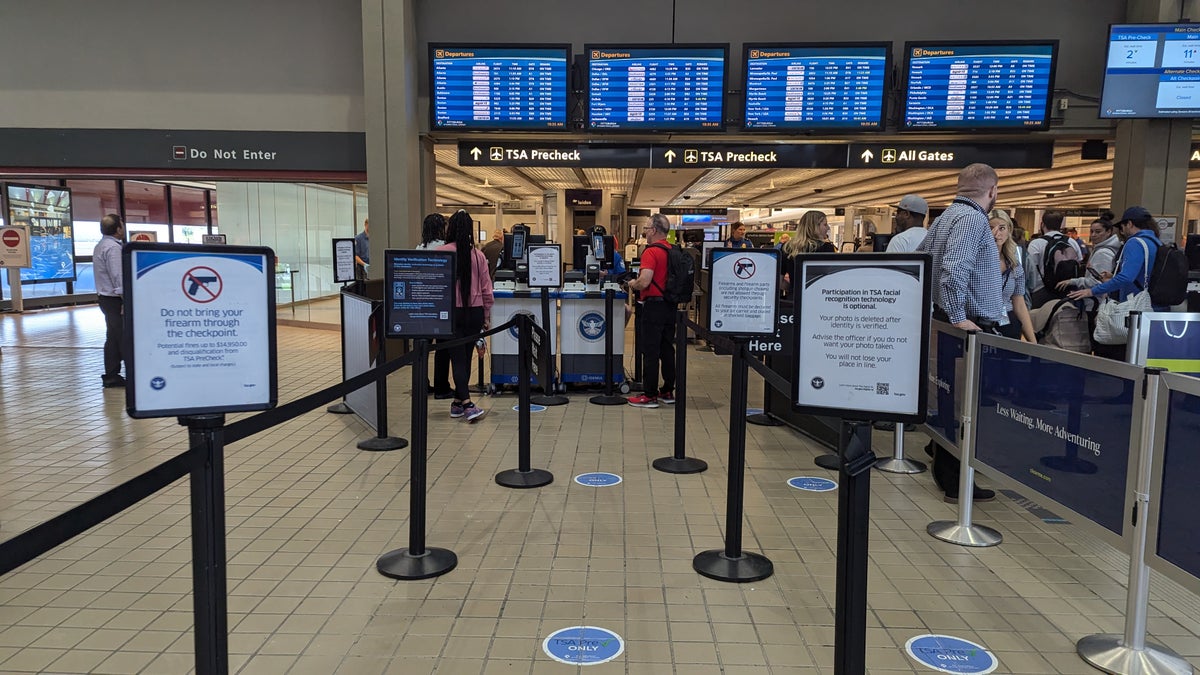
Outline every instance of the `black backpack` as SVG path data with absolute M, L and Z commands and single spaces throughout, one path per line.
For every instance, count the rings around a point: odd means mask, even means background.
M 1186 301 L 1189 267 L 1187 257 L 1173 242 L 1159 245 L 1149 282 L 1149 288 L 1151 303 L 1156 306 L 1173 306 Z
M 665 301 L 678 304 L 684 304 L 691 301 L 695 282 L 695 268 L 693 258 L 678 246 L 673 246 L 665 242 L 657 242 L 651 246 L 656 246 L 665 250 L 667 254 L 667 274 L 665 287 L 659 287 L 657 283 L 651 281 L 662 293 Z
M 1079 254 L 1067 236 L 1060 234 L 1056 236 L 1047 235 L 1043 237 L 1047 243 L 1042 264 L 1042 275 L 1044 287 L 1050 293 L 1057 296 L 1064 294 L 1056 289 L 1060 282 L 1081 276 L 1084 268 Z

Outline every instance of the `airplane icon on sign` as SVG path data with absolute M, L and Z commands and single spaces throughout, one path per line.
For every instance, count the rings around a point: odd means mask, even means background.
M 502 161 L 504 158 L 504 149 L 501 147 L 490 147 L 490 159 L 493 161 Z
M 884 163 L 895 163 L 897 158 L 895 149 L 882 149 L 881 161 Z

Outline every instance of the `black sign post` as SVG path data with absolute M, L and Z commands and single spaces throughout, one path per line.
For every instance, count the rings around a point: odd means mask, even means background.
M 518 489 L 524 489 L 544 486 L 553 482 L 553 475 L 549 471 L 531 468 L 531 414 L 530 380 L 531 370 L 537 371 L 539 381 L 545 371 L 538 355 L 545 355 L 546 332 L 532 320 L 528 314 L 518 314 L 519 345 L 518 388 L 519 401 L 518 437 L 519 469 L 502 471 L 495 476 L 496 483 L 503 486 Z
M 657 458 L 652 463 L 653 468 L 666 473 L 681 474 L 703 473 L 708 467 L 707 463 L 697 458 L 686 456 L 687 353 L 688 314 L 686 309 L 678 309 L 676 319 L 676 387 L 675 392 L 676 400 L 674 414 L 674 452 L 672 456 Z
M 624 405 L 628 402 L 625 398 L 614 394 L 614 357 L 613 328 L 613 312 L 615 292 L 612 288 L 607 288 L 605 292 L 605 388 L 604 394 L 594 396 L 589 399 L 590 403 L 598 405 Z

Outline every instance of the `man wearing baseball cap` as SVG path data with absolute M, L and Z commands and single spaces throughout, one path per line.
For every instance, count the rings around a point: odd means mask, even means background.
M 928 212 L 928 208 L 926 200 L 914 194 L 910 194 L 903 197 L 896 206 L 897 211 L 895 217 L 896 233 L 891 239 L 885 252 L 892 253 L 905 253 L 915 251 L 925 238 L 927 232 L 924 226 L 924 222 Z

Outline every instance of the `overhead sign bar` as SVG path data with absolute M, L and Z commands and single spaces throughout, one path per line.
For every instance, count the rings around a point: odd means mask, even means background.
M 701 143 L 629 144 L 504 141 L 475 140 L 458 142 L 459 165 L 466 166 L 620 168 L 681 168 L 685 169 L 736 168 L 784 169 L 791 168 L 855 168 L 878 169 L 935 168 L 958 169 L 978 161 L 998 168 L 1051 168 L 1053 158 L 1053 142 L 996 144 L 973 143 L 766 143 L 720 144 Z

